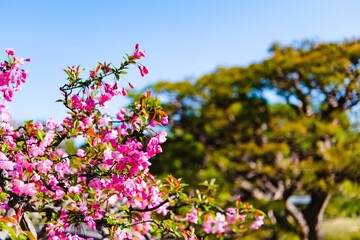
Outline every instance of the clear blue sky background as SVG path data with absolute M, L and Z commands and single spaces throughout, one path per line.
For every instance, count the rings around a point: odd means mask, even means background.
M 0 0 L 0 18 L 1 26 L 0 49 L 14 48 L 17 55 L 31 58 L 32 62 L 25 64 L 30 73 L 28 81 L 9 106 L 14 118 L 19 121 L 30 119 L 45 119 L 49 117 L 59 121 L 65 116 L 65 110 L 60 103 L 55 103 L 61 96 L 57 88 L 65 83 L 66 77 L 62 71 L 67 65 L 80 65 L 88 69 L 93 68 L 98 61 L 106 61 L 118 64 L 125 53 L 132 53 L 135 43 L 140 43 L 141 48 L 146 50 L 147 56 L 143 63 L 150 68 L 151 74 L 142 79 L 135 68 L 126 78 L 139 90 L 151 83 L 161 80 L 175 81 L 196 78 L 213 71 L 220 66 L 242 66 L 264 59 L 271 44 L 276 41 L 285 44 L 307 39 L 319 41 L 339 41 L 359 37 L 360 9 L 360 1 L 354 0 L 261 0 L 184 0 L 180 1 L 152 0 L 125 1 L 117 0 L 108 1 L 82 0 L 20 0 L 16 1 Z M 124 104 L 120 99 L 110 107 L 110 112 Z M 6 57 L 4 52 L 0 56 Z

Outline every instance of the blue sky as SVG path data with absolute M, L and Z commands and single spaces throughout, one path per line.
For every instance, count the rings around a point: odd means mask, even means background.
M 306 39 L 321 41 L 338 41 L 360 37 L 359 27 L 360 19 L 360 0 L 304 0 L 300 1 L 290 0 L 217 0 L 185 0 L 181 1 L 151 0 L 126 1 L 116 0 L 104 1 L 86 0 L 62 0 L 12 1 L 0 0 L 0 15 L 1 27 L 0 50 L 9 47 L 15 49 L 17 55 L 33 59 L 25 67 L 31 72 L 22 92 L 17 93 L 9 107 L 16 121 L 30 119 L 45 119 L 51 117 L 57 121 L 66 116 L 65 110 L 60 103 L 54 102 L 61 97 L 58 88 L 66 82 L 66 75 L 60 70 L 70 65 L 80 65 L 88 69 L 92 68 L 100 61 L 106 61 L 118 64 L 125 53 L 132 53 L 135 43 L 139 43 L 142 49 L 146 50 L 147 56 L 143 64 L 150 68 L 151 74 L 144 78 L 139 75 L 137 69 L 133 69 L 126 78 L 139 90 L 150 84 L 160 80 L 176 81 L 196 78 L 213 71 L 220 66 L 243 66 L 266 58 L 270 45 L 274 42 L 287 44 Z M 126 103 L 120 99 L 110 106 L 109 113 L 113 112 Z M 4 51 L 0 56 L 6 57 Z

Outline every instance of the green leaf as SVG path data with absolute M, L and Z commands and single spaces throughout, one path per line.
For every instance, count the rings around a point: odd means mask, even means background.
M 37 138 L 42 141 L 44 139 L 45 133 L 44 131 L 40 130 L 38 130 L 37 133 Z
M 3 153 L 6 153 L 8 148 L 8 144 L 7 143 L 3 143 L 5 144 L 2 144 L 1 148 Z
M 78 194 L 75 194 L 74 197 L 74 201 L 77 202 L 82 199 L 81 198 Z
M 77 118 L 74 122 L 74 129 L 77 129 L 79 125 L 79 121 Z
M 7 231 L 9 235 L 12 240 L 16 240 L 18 239 L 16 235 L 15 231 L 12 227 L 8 226 L 5 224 L 1 222 L 0 225 L 0 230 L 5 230 Z
M 0 195 L 0 201 L 2 201 L 7 198 L 7 193 L 5 192 L 1 192 Z

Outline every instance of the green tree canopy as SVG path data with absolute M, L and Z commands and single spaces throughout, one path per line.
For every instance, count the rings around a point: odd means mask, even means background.
M 177 82 L 160 82 L 153 86 L 155 92 L 167 100 L 165 107 L 169 115 L 173 117 L 170 122 L 170 138 L 164 147 L 167 151 L 159 158 L 160 164 L 156 164 L 153 170 L 162 173 L 176 170 L 176 175 L 189 181 L 197 182 L 205 179 L 216 178 L 223 189 L 230 189 L 232 194 L 221 196 L 224 202 L 239 194 L 244 198 L 255 198 L 267 205 L 270 220 L 274 225 L 273 238 L 278 232 L 275 226 L 281 225 L 286 230 L 300 233 L 303 239 L 321 239 L 320 226 L 324 211 L 333 193 L 337 193 L 342 182 L 352 182 L 357 185 L 360 180 L 360 141 L 358 128 L 353 127 L 357 120 L 352 112 L 359 104 L 359 76 L 360 40 L 354 40 L 341 43 L 317 43 L 305 42 L 297 46 L 281 46 L 275 43 L 271 49 L 271 56 L 263 61 L 243 67 L 221 68 L 211 74 L 205 75 L 193 83 L 189 81 Z M 310 204 L 300 207 L 288 200 L 292 195 L 307 195 L 311 197 Z M 280 101 L 273 101 L 267 96 L 276 96 Z

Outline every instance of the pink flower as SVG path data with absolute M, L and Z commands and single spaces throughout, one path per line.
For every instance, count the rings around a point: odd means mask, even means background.
M 112 84 L 105 83 L 104 88 L 105 88 L 105 92 L 111 95 L 111 96 L 115 96 L 119 94 L 120 92 L 118 88 L 118 86 L 115 82 L 112 86 Z
M 141 57 L 145 57 L 145 52 L 143 51 L 139 51 L 139 46 L 138 42 L 135 46 L 135 50 L 133 54 L 134 59 L 140 59 Z
M 71 98 L 72 103 L 71 107 L 74 108 L 82 109 L 84 106 L 84 104 L 78 95 L 73 95 Z
M 8 157 L 2 152 L 0 152 L 0 160 L 4 161 L 8 160 Z
M 124 229 L 118 228 L 115 233 L 114 239 L 120 240 L 121 239 L 133 239 L 132 235 L 125 230 L 127 229 Z
M 205 219 L 202 224 L 203 228 L 205 233 L 210 234 L 212 231 L 212 227 L 215 221 L 214 220 L 213 216 L 211 215 L 207 215 Z
M 105 106 L 105 103 L 111 99 L 112 98 L 111 94 L 107 93 L 103 94 L 101 94 L 99 100 L 100 107 L 101 106 Z
M 13 193 L 20 195 L 25 194 L 23 195 L 27 195 L 31 197 L 35 195 L 37 193 L 36 188 L 34 183 L 25 184 L 23 181 L 16 179 L 15 178 L 12 182 L 13 184 L 12 189 Z
M 167 137 L 167 132 L 163 131 L 164 132 L 160 132 L 158 135 L 158 140 L 160 144 L 164 143 L 166 141 Z
M 168 117 L 166 116 L 161 119 L 161 124 L 165 125 L 168 124 Z
M 91 111 L 94 107 L 95 109 L 96 104 L 94 99 L 92 97 L 88 97 L 85 102 L 85 106 L 86 104 L 85 109 L 89 111 Z
M 147 67 L 140 65 L 138 67 L 140 71 L 141 76 L 143 77 L 148 74 L 149 74 L 149 69 Z
M 51 166 L 53 165 L 52 161 L 48 160 L 42 160 L 44 161 L 39 161 L 38 165 L 37 166 L 37 170 L 41 173 L 45 174 L 49 172 L 51 170 Z
M 3 95 L 5 100 L 9 102 L 12 101 L 13 93 L 13 89 L 9 88 L 5 88 L 7 89 L 3 89 Z
M 126 92 L 125 88 L 122 88 L 122 92 L 121 90 L 122 96 L 127 96 L 127 92 Z
M 116 114 L 116 118 L 121 121 L 124 121 L 125 119 L 126 110 L 123 108 L 121 108 L 119 112 Z
M 7 54 L 13 56 L 14 54 L 14 50 L 10 48 L 6 48 L 5 51 Z
M 85 151 L 82 149 L 78 149 L 76 154 L 79 158 L 83 158 L 85 155 Z
M 0 169 L 5 170 L 14 170 L 14 166 L 17 164 L 11 161 L 0 161 Z
M 221 213 L 217 212 L 216 214 L 216 218 L 214 219 L 215 218 L 211 215 L 208 215 L 203 223 L 203 226 L 205 233 L 210 234 L 221 234 L 225 232 L 225 228 L 224 227 L 228 225 L 228 224 L 225 219 L 225 215 L 224 215 Z
M 31 146 L 29 151 L 28 151 L 30 156 L 35 157 L 44 155 L 44 150 L 45 150 L 44 148 L 33 145 L 34 146 Z
M 65 192 L 61 190 L 56 190 L 55 195 L 54 193 L 54 198 L 57 200 L 59 200 L 63 198 L 65 194 Z
M 7 122 L 7 123 L 11 121 L 11 115 L 6 106 L 2 104 L 0 104 L 0 115 L 1 117 L 3 122 Z
M 55 122 L 50 118 L 46 121 L 46 127 L 50 129 L 50 130 L 54 130 L 57 126 Z
M 262 226 L 264 224 L 263 219 L 264 221 L 264 216 L 260 215 L 259 217 L 258 215 L 256 219 L 251 226 L 251 228 L 255 229 L 259 229 L 261 225 Z
M 189 222 L 197 224 L 198 222 L 197 210 L 194 208 L 192 208 L 190 213 L 188 213 L 186 214 L 186 218 L 187 218 Z
M 234 208 L 228 208 L 226 211 L 226 215 L 227 219 L 230 224 L 235 224 L 235 223 L 237 219 L 237 210 Z
M 21 73 L 21 77 L 23 82 L 25 82 L 26 79 L 28 75 L 28 71 L 26 70 L 22 70 Z
M 149 123 L 150 126 L 155 127 L 157 123 L 155 120 L 151 120 Z
M 82 190 L 82 185 L 78 184 L 75 186 L 73 186 L 69 187 L 69 193 L 71 193 L 80 194 Z
M 123 123 L 120 128 L 116 129 L 118 130 L 118 134 L 121 136 L 125 136 L 129 134 L 127 132 L 127 128 L 126 124 Z
M 96 224 L 92 218 L 93 217 L 87 216 L 86 216 L 84 220 L 85 220 L 87 226 L 88 226 L 93 230 L 97 229 L 96 228 Z

